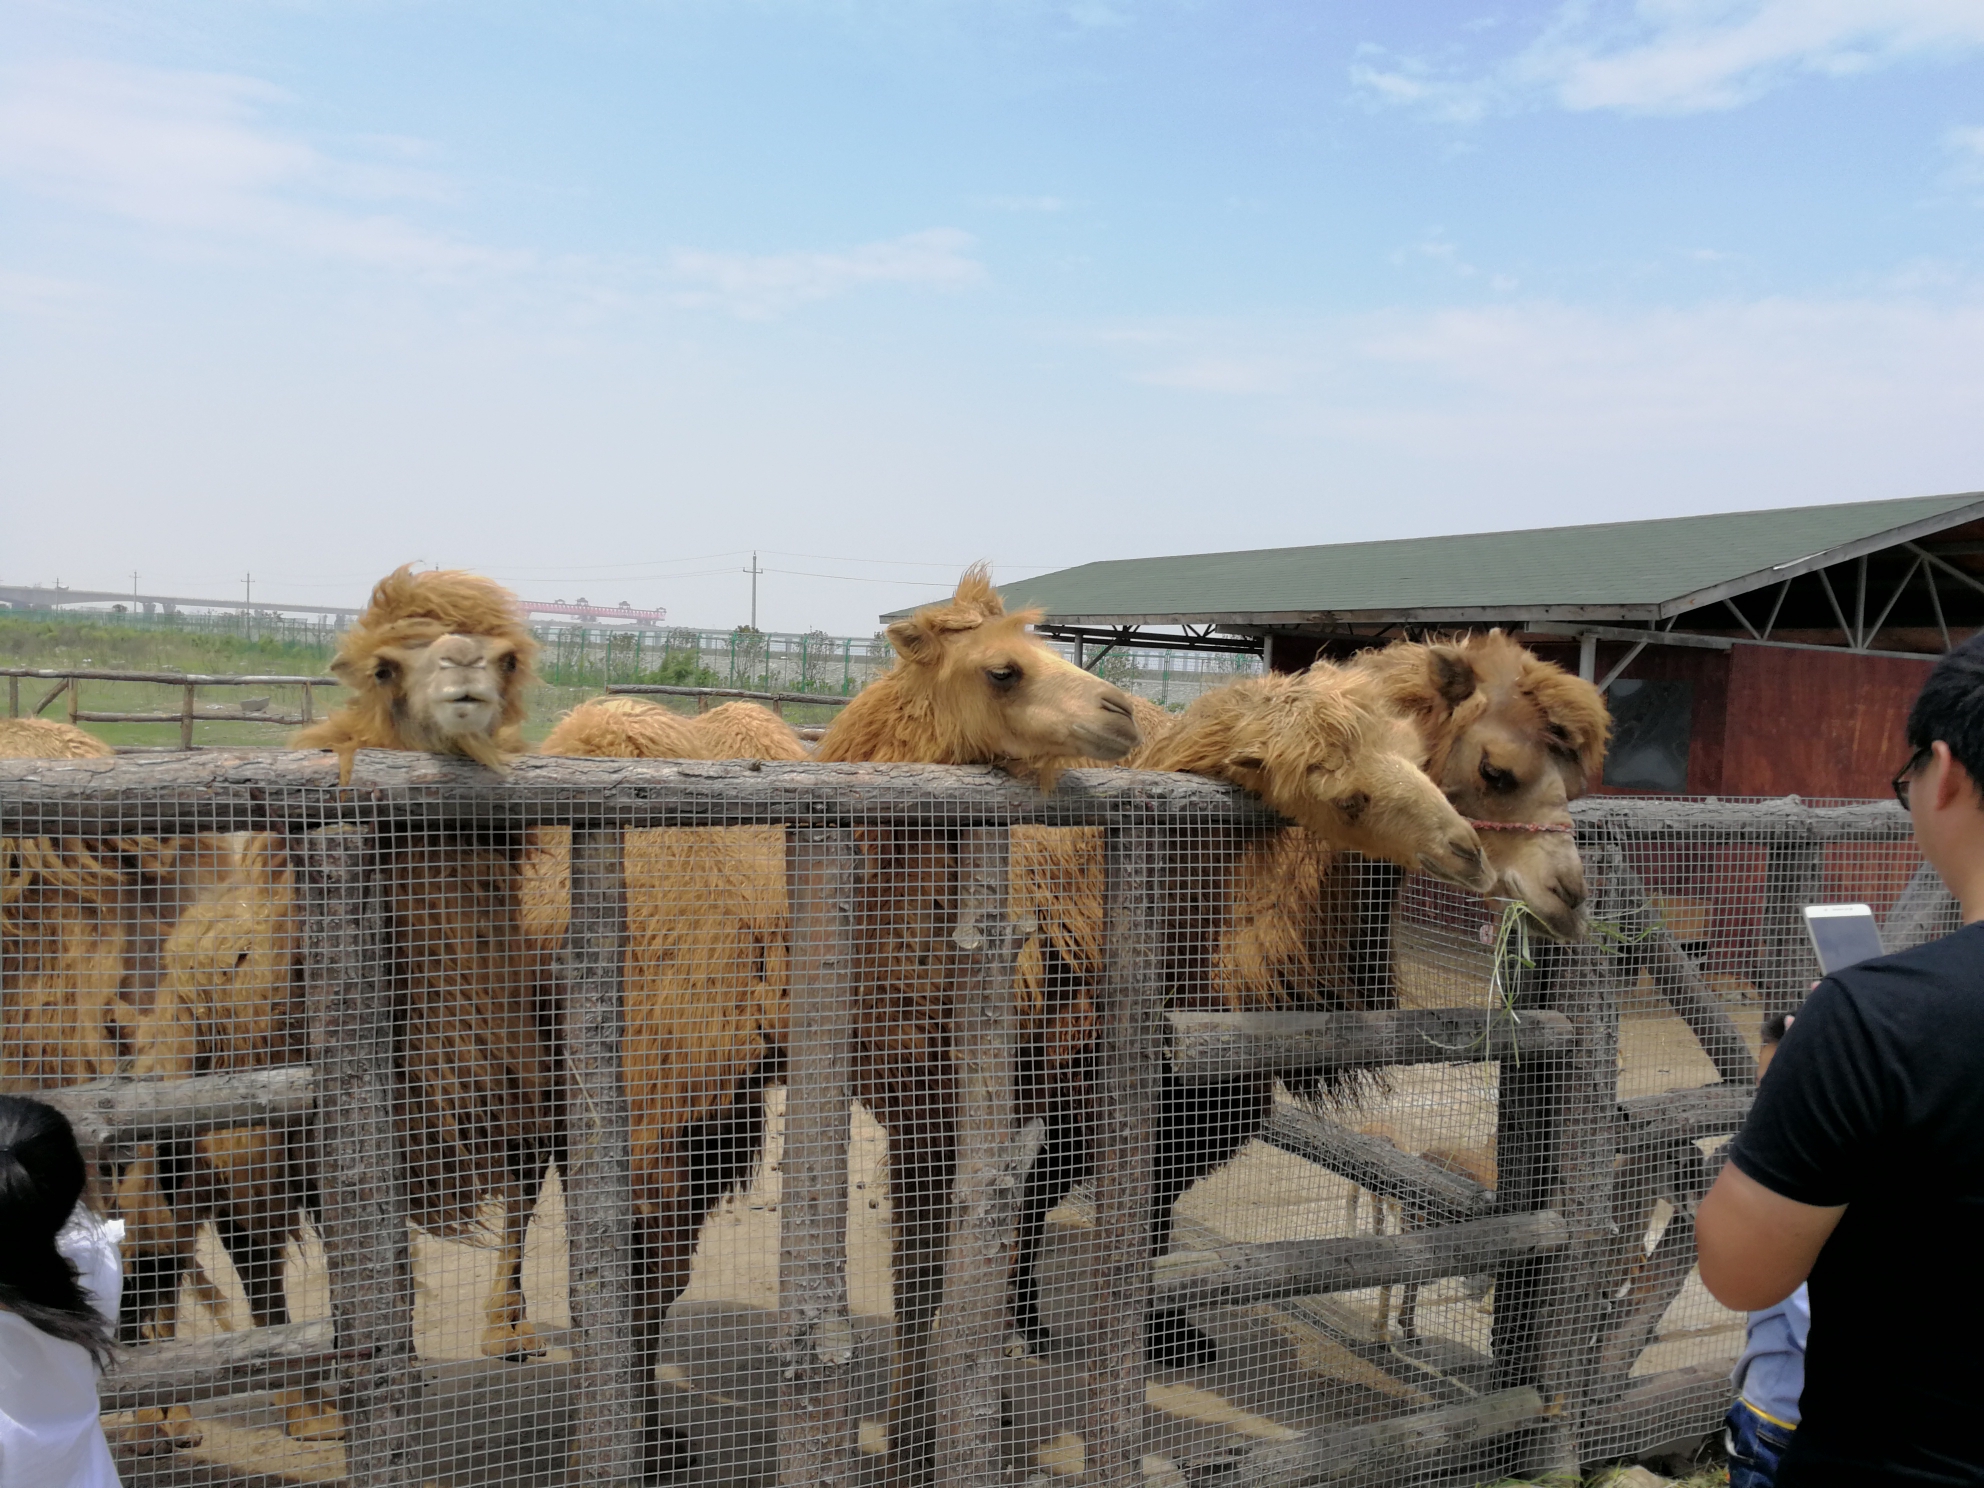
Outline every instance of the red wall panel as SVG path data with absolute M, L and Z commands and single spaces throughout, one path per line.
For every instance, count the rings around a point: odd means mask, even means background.
M 1887 794 L 1890 779 L 1905 758 L 1904 727 L 1908 711 L 1934 661 L 1874 655 L 1738 646 L 1731 652 L 1721 791 L 1730 795 L 1785 795 L 1867 798 Z

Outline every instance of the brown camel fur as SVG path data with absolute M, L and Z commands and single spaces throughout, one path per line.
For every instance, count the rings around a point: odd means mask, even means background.
M 561 756 L 637 758 L 703 758 L 691 728 L 691 719 L 659 704 L 636 698 L 617 696 L 591 700 L 570 711 L 556 724 L 539 749 L 542 754 Z

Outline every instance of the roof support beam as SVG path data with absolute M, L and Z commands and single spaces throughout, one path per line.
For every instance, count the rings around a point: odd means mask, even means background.
M 1777 595 L 1762 634 L 1758 639 L 1767 641 L 1774 627 L 1782 606 L 1791 586 L 1792 580 L 1787 578 L 1780 584 Z
M 1911 542 L 1904 545 L 1925 558 L 1932 565 L 1979 592 L 1984 594 L 1984 582 L 1936 555 Z
M 1722 602 L 1727 609 L 1733 614 L 1753 638 L 1763 640 L 1763 636 L 1756 628 L 1736 603 L 1733 597 L 1725 597 Z
M 1849 626 L 1842 608 L 1825 569 L 1818 569 L 1817 572 L 1843 635 L 1847 643 L 1846 649 L 1858 650 L 1853 629 Z
M 1602 693 L 1607 692 L 1628 666 L 1634 661 L 1649 642 L 1643 640 L 1634 645 L 1620 661 L 1610 670 L 1602 681 L 1598 683 L 1598 690 Z
M 1943 648 L 1946 655 L 1952 648 L 1951 639 L 1940 599 L 1937 577 L 1934 566 L 1924 563 L 1924 573 L 1928 587 L 1933 610 L 1943 643 Z
M 1922 558 L 1919 554 L 1904 574 L 1867 634 L 1868 638 L 1879 632 L 1897 602 L 1912 580 L 1916 572 L 1924 566 Z

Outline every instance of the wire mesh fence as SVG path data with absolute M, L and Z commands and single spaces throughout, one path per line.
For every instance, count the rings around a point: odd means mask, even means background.
M 321 755 L 208 755 L 0 764 L 5 1082 L 60 1101 L 94 1152 L 99 1207 L 124 1223 L 123 1353 L 102 1394 L 127 1483 L 582 1484 L 1472 1482 L 1632 1453 L 1712 1426 L 1743 1329 L 1694 1279 L 1691 1214 L 1749 1100 L 1760 1017 L 1794 1002 L 1812 975 L 1797 910 L 1813 898 L 1870 901 L 1896 949 L 1954 925 L 1892 804 L 1598 799 L 1576 806 L 1592 933 L 1560 945 L 1496 903 L 1311 844 L 1231 788 L 1189 776 L 1074 770 L 1048 795 L 987 769 L 525 758 L 507 778 L 429 755 L 368 755 L 342 790 Z

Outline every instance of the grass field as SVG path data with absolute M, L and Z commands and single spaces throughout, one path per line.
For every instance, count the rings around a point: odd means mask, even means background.
M 84 668 L 240 675 L 326 676 L 335 642 L 314 645 L 295 640 L 253 639 L 240 635 L 121 625 L 68 616 L 0 614 L 0 665 L 45 669 Z M 80 707 L 86 711 L 179 713 L 182 691 L 174 685 L 94 681 L 81 684 Z M 541 740 L 566 710 L 604 691 L 600 685 L 560 686 L 543 683 L 530 691 L 525 735 L 533 743 Z M 236 722 L 203 722 L 196 726 L 195 742 L 202 745 L 280 746 L 286 742 L 292 726 Z M 200 707 L 233 710 L 246 698 L 267 698 L 266 712 L 293 717 L 301 713 L 301 688 L 205 688 L 199 695 Z M 178 725 L 92 724 L 81 725 L 113 745 L 173 747 L 178 743 Z M 801 706 L 786 709 L 789 722 L 809 727 L 830 722 L 837 708 Z M 20 679 L 20 712 L 30 713 L 55 683 Z M 314 706 L 318 717 L 336 706 L 343 689 L 317 689 Z M 656 678 L 691 685 L 713 685 L 716 677 L 684 670 L 683 677 Z M 50 703 L 41 716 L 66 719 L 71 699 L 66 694 Z M 690 700 L 674 699 L 669 704 L 692 712 Z

